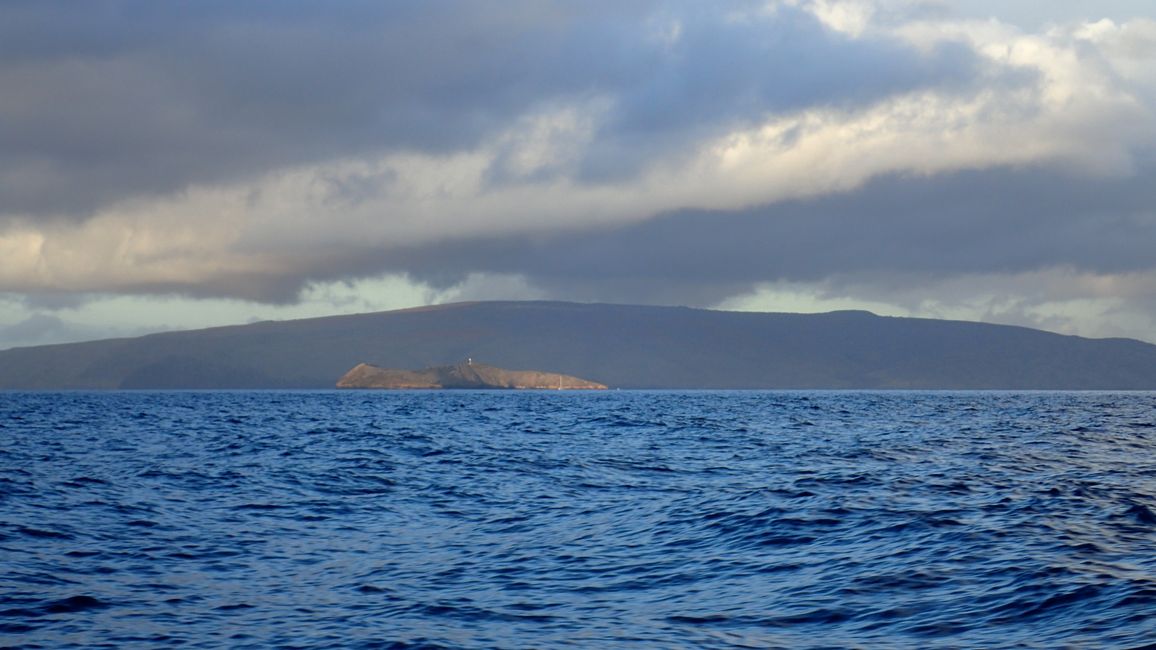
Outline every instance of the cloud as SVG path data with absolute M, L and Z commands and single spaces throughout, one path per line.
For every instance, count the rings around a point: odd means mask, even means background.
M 52 314 L 34 313 L 23 319 L 9 324 L 0 324 L 0 350 L 12 347 L 30 346 L 139 335 L 155 330 L 147 328 L 121 328 L 94 326 L 83 323 L 72 322 Z
M 417 279 L 449 285 L 472 271 L 524 274 L 555 294 L 635 302 L 665 302 L 673 290 L 697 295 L 682 302 L 710 305 L 765 281 L 812 282 L 832 277 L 877 278 L 876 283 L 925 283 L 929 279 L 993 273 L 1021 273 L 1060 267 L 1104 275 L 1146 272 L 1156 267 L 1149 243 L 1156 240 L 1156 189 L 1149 181 L 1156 166 L 1133 176 L 1078 178 L 1062 172 L 1008 168 L 964 171 L 930 177 L 907 174 L 878 177 L 855 190 L 731 211 L 684 210 L 628 225 L 602 230 L 515 239 L 508 237 L 397 250 L 391 257 Z
M 751 292 L 733 296 L 718 306 L 725 309 L 768 311 L 828 311 L 838 309 L 867 309 L 880 314 L 990 322 L 1039 328 L 1062 333 L 1096 337 L 1126 337 L 1153 341 L 1152 332 L 1156 324 L 1156 272 L 1120 274 L 1096 274 L 1059 267 L 1045 270 L 1017 273 L 986 273 L 924 279 L 919 285 L 899 277 L 884 281 L 877 277 L 842 276 L 814 282 L 786 282 L 762 283 Z
M 407 277 L 436 297 L 498 294 L 713 305 L 780 283 L 896 297 L 897 288 L 1061 272 L 1077 277 L 1122 278 L 1151 273 L 1156 197 L 1146 181 L 1156 169 L 1156 23 L 1146 18 L 1055 22 L 1036 32 L 1003 22 L 962 17 L 949 5 L 891 0 L 786 0 L 703 5 L 689 2 L 587 3 L 348 3 L 339 11 L 319 2 L 161 4 L 104 0 L 83 5 L 38 0 L 0 5 L 0 290 L 42 305 L 90 293 L 221 297 L 288 305 L 310 287 L 384 276 Z
M 608 63 L 608 56 L 580 37 L 582 30 L 629 19 L 629 12 L 598 1 L 573 7 L 559 3 L 511 2 L 500 13 L 474 3 L 431 2 L 415 7 L 396 3 L 348 2 L 338 10 L 321 2 L 200 3 L 166 7 L 148 2 L 97 1 L 80 8 L 65 2 L 14 2 L 0 7 L 0 80 L 6 90 L 0 109 L 0 142 L 5 172 L 0 178 L 8 212 L 78 218 L 128 197 L 168 195 L 198 184 L 235 183 L 284 167 L 390 150 L 440 152 L 468 150 L 489 132 L 543 99 L 588 86 Z M 573 59 L 585 60 L 586 66 L 570 67 Z M 530 53 L 549 53 L 549 57 L 525 58 Z
M 644 167 L 650 158 L 758 121 L 772 113 L 818 105 L 852 106 L 914 88 L 967 83 L 977 59 L 965 49 L 947 46 L 915 57 L 907 44 L 881 39 L 853 39 L 828 29 L 809 12 L 783 5 L 770 16 L 736 18 L 693 3 L 675 5 L 529 2 L 506 3 L 500 11 L 474 3 L 431 2 L 414 7 L 392 3 L 350 2 L 338 10 L 319 2 L 200 3 L 172 8 L 145 2 L 95 2 L 82 9 L 66 2 L 7 2 L 0 10 L 0 81 L 6 91 L 0 106 L 0 185 L 6 214 L 82 219 L 128 198 L 170 196 L 192 187 L 249 181 L 296 166 L 403 153 L 437 156 L 469 152 L 552 105 L 563 107 L 600 99 L 609 106 L 581 163 L 584 176 L 603 180 Z

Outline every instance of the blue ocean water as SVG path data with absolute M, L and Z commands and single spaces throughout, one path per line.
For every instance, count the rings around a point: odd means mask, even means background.
M 352 392 L 0 393 L 0 647 L 693 648 L 1156 648 L 1156 393 L 708 392 Z

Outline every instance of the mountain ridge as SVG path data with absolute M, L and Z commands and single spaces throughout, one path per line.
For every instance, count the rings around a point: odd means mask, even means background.
M 0 389 L 330 388 L 349 369 L 362 361 L 384 367 L 419 368 L 449 365 L 471 356 L 504 368 L 546 368 L 621 388 L 1044 389 L 1156 389 L 1156 345 L 1129 339 L 1091 339 L 1008 325 L 882 316 L 862 311 L 840 311 L 817 314 L 738 312 L 671 307 L 529 301 L 458 303 L 400 310 L 156 333 L 138 337 L 0 350 Z

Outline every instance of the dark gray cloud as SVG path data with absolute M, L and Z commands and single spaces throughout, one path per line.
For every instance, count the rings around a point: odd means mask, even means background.
M 10 292 L 9 340 L 75 337 L 73 324 L 42 316 L 47 311 L 84 318 L 84 301 L 126 294 L 308 303 L 310 285 L 404 274 L 419 284 L 398 291 L 519 291 L 553 298 L 710 306 L 776 281 L 888 299 L 922 284 L 982 295 L 991 279 L 1041 271 L 1048 277 L 1022 279 L 1002 318 L 1043 319 L 1034 309 L 1065 276 L 1156 273 L 1156 192 L 1151 74 L 1156 34 L 1148 23 L 1059 28 L 1029 37 L 1009 25 L 952 23 L 953 11 L 884 0 L 863 31 L 825 11 L 839 3 L 512 0 L 505 2 L 280 1 L 168 3 L 140 0 L 12 0 L 0 6 L 0 289 Z M 1106 278 L 1128 318 L 1156 311 L 1134 276 Z
M 450 289 L 474 273 L 523 276 L 534 287 L 558 299 L 708 306 L 747 292 L 763 282 L 817 282 L 840 277 L 868 283 L 933 283 L 953 277 L 974 274 L 1014 274 L 1062 267 L 1101 275 L 1156 271 L 1156 183 L 1156 161 L 1148 160 L 1134 176 L 1085 178 L 1042 168 L 999 168 L 934 176 L 890 175 L 876 178 L 854 191 L 729 211 L 683 210 L 619 227 L 552 233 L 465 238 L 421 246 L 351 246 L 289 272 L 229 274 L 195 285 L 157 283 L 136 287 L 135 292 L 184 294 L 196 297 L 239 297 L 270 303 L 292 304 L 307 284 L 399 273 L 437 289 Z M 52 306 L 42 298 L 38 306 Z
M 1021 273 L 1063 266 L 1082 271 L 1107 274 L 1156 270 L 1156 183 L 1156 163 L 1148 166 L 1128 178 L 1080 178 L 1057 171 L 1003 168 L 926 177 L 899 174 L 880 178 L 850 192 L 735 211 L 681 211 L 625 227 L 565 235 L 466 242 L 383 252 L 375 257 L 381 270 L 407 271 L 416 278 L 444 288 L 461 281 L 470 271 L 524 275 L 535 285 L 560 298 L 711 305 L 768 281 L 812 282 L 838 276 L 935 280 L 963 274 Z
M 683 22 L 679 40 L 628 88 L 621 88 L 618 108 L 599 133 L 582 164 L 581 177 L 591 180 L 618 180 L 633 173 L 657 157 L 685 151 L 690 143 L 755 125 L 773 115 L 810 107 L 854 108 L 920 87 L 966 91 L 979 79 L 999 74 L 980 62 L 973 51 L 959 44 L 942 45 L 925 54 L 893 41 L 849 38 L 822 25 L 812 14 L 787 8 L 780 8 L 777 19 L 769 23 L 735 23 L 709 5 L 702 5 Z
M 500 4 L 457 2 L 196 2 L 14 0 L 0 4 L 0 213 L 81 217 L 121 199 L 174 193 L 192 185 L 241 181 L 289 166 L 391 151 L 450 152 L 468 150 L 528 112 L 551 102 L 608 97 L 612 111 L 580 163 L 580 176 L 589 182 L 622 179 L 656 156 L 676 155 L 687 143 L 754 122 L 776 112 L 810 106 L 855 106 L 913 88 L 964 88 L 989 72 L 966 47 L 942 46 L 927 54 L 894 42 L 851 38 L 825 28 L 808 12 L 786 8 L 760 26 L 725 19 L 717 8 L 694 3 L 547 2 L 520 0 Z M 681 24 L 680 38 L 670 43 L 656 36 L 666 22 Z

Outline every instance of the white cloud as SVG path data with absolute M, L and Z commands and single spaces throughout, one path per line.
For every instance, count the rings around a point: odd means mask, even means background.
M 301 286 L 301 305 L 340 306 L 337 278 L 351 278 L 358 292 L 373 292 L 363 277 L 403 270 L 390 265 L 391 252 L 451 241 L 538 236 L 616 228 L 684 210 L 734 210 L 854 190 L 882 175 L 930 176 L 970 170 L 1016 167 L 1062 169 L 1071 177 L 1128 177 L 1156 145 L 1156 20 L 1123 18 L 1056 21 L 1040 31 L 990 19 L 968 18 L 915 1 L 793 0 L 770 3 L 771 12 L 737 13 L 730 19 L 770 30 L 778 12 L 808 10 L 830 31 L 828 44 L 859 43 L 890 52 L 922 52 L 928 61 L 953 50 L 981 69 L 964 83 L 911 85 L 847 104 L 824 96 L 805 105 L 757 106 L 738 119 L 719 119 L 717 128 L 694 130 L 668 146 L 647 147 L 645 130 L 622 136 L 642 158 L 635 173 L 593 181 L 582 169 L 594 150 L 614 136 L 615 116 L 627 101 L 628 85 L 549 95 L 507 113 L 504 121 L 453 147 L 392 146 L 358 149 L 277 165 L 227 181 L 200 181 L 175 194 L 141 193 L 100 204 L 85 220 L 38 220 L 21 213 L 0 224 L 0 291 L 225 295 L 239 299 L 281 300 Z M 1062 298 L 1042 290 L 1033 275 L 970 275 L 936 285 L 967 297 L 937 306 L 927 288 L 875 299 L 867 285 L 827 295 L 815 287 L 767 284 L 762 293 L 736 299 L 732 304 L 873 305 L 912 313 L 1022 320 L 1099 332 L 1116 327 L 1135 333 L 1144 327 L 1147 295 L 1136 295 L 1135 280 L 1075 269 L 1062 278 L 1086 289 L 1083 294 Z M 483 296 L 544 297 L 531 276 L 514 269 L 511 273 L 476 273 L 447 291 L 400 279 L 376 306 Z M 684 56 L 693 25 L 676 12 L 666 10 L 643 21 L 640 36 L 663 56 Z M 1040 277 L 1057 278 L 1055 270 L 1040 269 Z M 1095 325 L 1094 318 L 1127 325 Z
M 717 308 L 750 311 L 780 311 L 821 312 L 845 309 L 864 309 L 881 315 L 979 321 L 1024 326 L 1091 337 L 1124 337 L 1156 342 L 1156 314 L 1151 309 L 1156 303 L 1156 271 L 1124 274 L 1101 274 L 1082 272 L 1067 268 L 1052 268 L 1016 274 L 971 274 L 934 280 L 890 277 L 839 277 L 819 282 L 779 282 L 762 284 L 749 294 L 733 297 L 719 304 Z
M 30 305 L 13 296 L 0 294 L 0 349 L 25 345 L 37 345 L 141 335 L 154 332 L 212 327 L 267 320 L 285 320 L 328 316 L 340 313 L 362 313 L 406 308 L 457 300 L 482 299 L 477 297 L 487 284 L 484 278 L 477 278 L 467 286 L 439 290 L 399 275 L 389 275 L 381 277 L 311 284 L 303 290 L 298 301 L 289 305 L 269 305 L 234 299 L 209 299 L 191 300 L 175 295 L 140 296 L 109 294 L 78 294 L 53 306 L 51 313 L 42 305 Z
M 834 30 L 854 36 L 861 36 L 868 28 L 876 8 L 874 4 L 865 0 L 812 0 L 808 5 L 810 10 L 826 25 Z
M 249 274 L 273 274 L 372 249 L 475 237 L 601 227 L 635 221 L 682 208 L 731 209 L 853 189 L 876 175 L 891 173 L 932 174 L 1005 165 L 1064 164 L 1081 173 L 1126 174 L 1132 170 L 1133 149 L 1156 136 L 1156 115 L 1133 95 L 1113 84 L 1113 77 L 1054 40 L 997 30 L 923 26 L 906 28 L 904 37 L 929 47 L 940 40 L 964 38 L 994 61 L 1041 74 L 1041 87 L 994 85 L 967 96 L 927 90 L 891 97 L 860 110 L 816 108 L 773 117 L 758 125 L 698 144 L 691 155 L 671 160 L 653 160 L 638 178 L 622 183 L 586 184 L 569 173 L 605 112 L 605 100 L 564 106 L 521 119 L 474 151 L 443 156 L 411 153 L 352 159 L 273 172 L 250 184 L 193 187 L 177 196 L 121 202 L 81 224 L 62 224 L 8 231 L 3 240 L 0 287 L 10 291 L 61 289 L 77 291 L 122 290 L 148 286 L 177 287 Z M 349 185 L 368 189 L 350 199 L 341 190 Z M 500 183 L 491 183 L 495 168 L 507 176 Z

